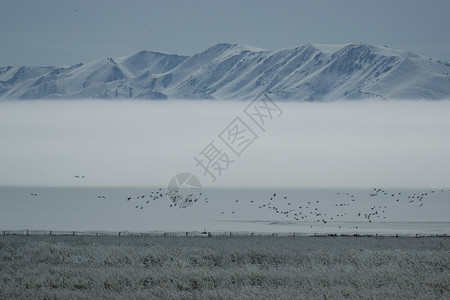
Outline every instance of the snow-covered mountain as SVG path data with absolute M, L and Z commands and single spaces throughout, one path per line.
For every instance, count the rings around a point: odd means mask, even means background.
M 0 99 L 56 99 L 86 98 L 197 99 L 252 99 L 264 91 L 277 99 L 304 101 L 347 99 L 361 99 L 370 97 L 412 99 L 439 99 L 450 98 L 450 64 L 404 51 L 364 44 L 328 45 L 309 44 L 297 47 L 271 51 L 240 45 L 221 43 L 192 56 L 184 56 L 145 51 L 117 59 L 110 58 L 72 66 L 26 67 L 0 67 Z

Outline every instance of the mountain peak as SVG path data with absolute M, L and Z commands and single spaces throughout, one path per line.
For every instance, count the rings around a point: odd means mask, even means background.
M 343 44 L 312 44 L 310 43 L 306 45 L 308 45 L 316 49 L 321 52 L 326 53 L 334 53 L 345 47 L 352 45 L 354 45 L 353 43 Z
M 70 67 L 10 67 L 0 68 L 0 99 L 47 98 L 144 98 L 152 99 L 183 98 L 212 99 L 253 99 L 261 93 L 270 93 L 274 98 L 299 101 L 318 101 L 344 99 L 385 98 L 426 99 L 439 99 L 450 98 L 450 65 L 405 51 L 392 49 L 387 47 L 360 43 L 351 43 L 339 45 L 311 44 L 278 50 L 266 50 L 243 45 L 228 43 L 220 43 L 192 56 L 184 56 L 143 50 L 126 57 L 110 58 Z
M 208 48 L 205 52 L 217 51 L 221 51 L 221 52 L 233 50 L 234 51 L 247 51 L 256 52 L 267 51 L 264 49 L 240 44 L 226 43 L 220 43 Z

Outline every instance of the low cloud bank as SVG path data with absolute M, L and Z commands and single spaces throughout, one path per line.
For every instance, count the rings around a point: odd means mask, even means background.
M 310 103 L 276 102 L 280 111 L 265 120 L 264 131 L 243 111 L 250 102 L 234 101 L 194 101 L 190 100 L 148 101 L 106 101 L 100 100 L 48 101 L 0 102 L 0 185 L 73 186 L 165 186 L 174 175 L 180 172 L 190 172 L 198 176 L 204 186 L 219 187 L 228 186 L 261 187 L 447 187 L 450 180 L 450 101 L 387 101 L 373 100 L 353 102 L 347 101 Z M 238 156 L 222 141 L 237 116 L 257 137 Z M 220 174 L 210 169 L 217 177 L 214 183 L 193 158 L 202 158 L 211 142 L 233 162 Z

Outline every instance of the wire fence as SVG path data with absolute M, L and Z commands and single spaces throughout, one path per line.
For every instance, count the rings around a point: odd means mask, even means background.
M 447 237 L 450 235 L 444 234 L 419 234 L 397 233 L 391 234 L 381 233 L 350 233 L 346 234 L 326 233 L 284 232 L 279 232 L 275 233 L 269 232 L 228 232 L 184 231 L 171 232 L 159 231 L 140 232 L 120 231 L 56 231 L 34 230 L 5 230 L 0 231 L 2 236 L 84 236 L 128 236 L 143 237 L 147 236 L 168 237 L 224 237 L 222 236 L 237 237 L 266 236 L 289 237 L 418 237 Z

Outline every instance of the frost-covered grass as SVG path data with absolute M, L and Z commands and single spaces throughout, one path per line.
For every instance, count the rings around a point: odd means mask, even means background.
M 0 299 L 69 299 L 73 298 L 110 299 L 128 298 L 133 299 L 311 299 L 450 299 L 450 238 L 366 237 L 273 237 L 267 236 L 191 238 L 176 237 L 48 236 L 0 236 Z

